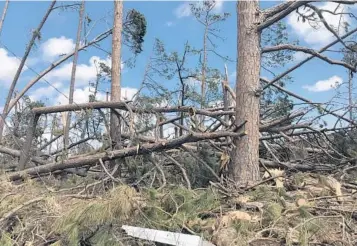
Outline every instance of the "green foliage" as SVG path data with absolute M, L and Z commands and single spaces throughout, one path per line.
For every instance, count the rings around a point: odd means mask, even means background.
M 293 104 L 288 95 L 272 87 L 268 87 L 264 92 L 261 97 L 261 107 L 265 112 L 261 112 L 262 116 L 267 116 L 268 119 L 273 119 L 287 114 L 293 109 Z M 294 45 L 298 44 L 298 41 L 293 40 L 289 40 L 289 37 L 287 27 L 284 22 L 281 21 L 276 23 L 263 31 L 261 39 L 262 46 L 277 46 L 282 44 L 291 43 Z M 266 71 L 271 74 L 275 77 L 276 75 L 270 70 L 283 67 L 289 63 L 293 61 L 293 54 L 296 52 L 289 50 L 280 50 L 275 52 L 264 53 L 262 56 L 262 67 L 263 71 Z M 286 83 L 291 82 L 292 78 L 290 76 L 286 76 L 281 80 L 276 82 L 279 86 L 284 87 Z
M 12 133 L 9 133 L 10 135 L 4 137 L 12 139 L 11 134 L 20 139 L 25 137 L 27 133 L 27 130 L 30 126 L 30 122 L 33 116 L 31 109 L 38 107 L 43 107 L 46 105 L 41 101 L 32 101 L 28 96 L 24 95 L 22 99 L 18 103 L 16 106 L 16 109 L 14 113 L 10 115 L 10 122 L 9 126 Z M 39 122 L 34 133 L 35 141 L 41 142 L 41 137 L 44 132 L 44 122 L 45 117 L 40 117 Z
M 203 0 L 205 1 L 200 1 L 196 3 L 191 3 L 190 6 L 191 8 L 191 12 L 195 17 L 201 24 L 210 26 L 214 23 L 225 21 L 230 15 L 229 13 L 218 14 L 212 13 L 215 6 L 216 6 L 217 2 L 218 1 L 212 0 Z
M 11 237 L 11 235 L 7 233 L 3 232 L 1 235 L 0 240 L 0 245 L 5 246 L 13 246 L 15 242 Z
M 181 228 L 183 223 L 199 219 L 202 214 L 215 209 L 219 207 L 220 203 L 218 195 L 210 189 L 204 190 L 195 190 L 197 191 L 188 190 L 180 185 L 175 187 L 171 187 L 167 189 L 162 193 L 157 193 L 151 190 L 149 193 L 150 200 L 145 208 L 144 212 L 150 220 L 145 223 L 157 222 L 155 224 L 160 228 L 165 229 L 176 230 Z
M 264 220 L 267 222 L 274 222 L 279 219 L 282 213 L 283 208 L 282 207 L 279 203 L 275 203 L 273 202 L 269 204 L 268 204 L 265 209 L 264 212 Z
M 141 53 L 142 51 L 142 45 L 144 41 L 144 37 L 146 33 L 147 23 L 144 15 L 137 11 L 133 9 L 128 12 L 128 13 L 125 20 L 123 31 L 123 36 L 125 44 L 129 46 L 134 53 L 135 55 Z
M 85 202 L 77 204 L 77 206 L 72 209 L 64 216 L 59 220 L 58 220 L 54 226 L 56 232 L 62 233 L 69 236 L 65 239 L 69 241 L 70 245 L 75 245 L 80 239 L 84 237 L 88 230 L 88 228 L 95 228 L 102 225 L 109 224 L 113 221 L 120 219 L 121 220 L 128 220 L 135 207 L 135 201 L 136 191 L 130 187 L 124 186 L 119 186 L 111 191 L 108 198 L 104 201 L 98 200 L 94 200 L 90 202 Z M 105 232 L 104 235 L 98 236 L 98 240 L 104 236 Z

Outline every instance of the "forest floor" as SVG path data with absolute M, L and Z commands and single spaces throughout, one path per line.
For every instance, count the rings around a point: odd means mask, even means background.
M 248 187 L 243 190 L 225 188 L 219 184 L 212 183 L 206 188 L 189 190 L 180 186 L 169 186 L 159 189 L 141 187 L 137 189 L 124 185 L 107 182 L 76 178 L 71 178 L 64 182 L 50 177 L 44 177 L 40 179 L 28 179 L 18 185 L 5 181 L 0 182 L 0 224 L 2 233 L 0 245 L 155 245 L 151 242 L 139 241 L 125 234 L 121 229 L 121 225 L 127 225 L 199 235 L 218 246 L 243 245 L 357 245 L 357 186 L 343 184 L 326 176 L 318 176 L 307 173 L 296 173 L 288 177 L 271 178 L 259 185 Z

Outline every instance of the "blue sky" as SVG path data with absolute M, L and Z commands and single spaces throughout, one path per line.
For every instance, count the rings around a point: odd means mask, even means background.
M 201 47 L 203 28 L 187 12 L 187 2 L 170 1 L 166 2 L 144 2 L 130 1 L 124 3 L 124 10 L 134 8 L 144 14 L 148 23 L 143 52 L 137 57 L 135 68 L 129 68 L 124 65 L 122 80 L 122 86 L 127 88 L 127 94 L 132 94 L 142 81 L 145 67 L 152 50 L 154 41 L 157 37 L 163 41 L 168 51 L 182 51 L 185 41 L 196 47 Z M 18 60 L 12 53 L 19 57 L 24 53 L 25 47 L 31 36 L 31 30 L 37 26 L 49 5 L 50 1 L 32 2 L 16 2 L 10 2 L 0 41 L 0 62 L 5 68 L 0 69 L 0 108 L 4 103 L 7 89 L 16 68 Z M 78 12 L 71 10 L 62 12 L 57 10 L 51 14 L 41 33 L 41 40 L 31 54 L 27 65 L 39 73 L 48 66 L 50 62 L 58 59 L 57 55 L 61 49 L 67 51 L 75 39 L 78 22 Z M 292 91 L 316 102 L 323 102 L 328 100 L 335 94 L 335 90 L 328 88 L 332 81 L 346 82 L 347 74 L 346 69 L 336 66 L 332 66 L 315 58 L 301 68 L 292 73 L 294 82 L 286 87 Z M 287 24 L 291 39 L 298 39 L 302 46 L 318 48 L 334 39 L 323 27 L 318 30 L 314 30 L 306 23 L 296 23 L 296 16 L 290 15 L 284 20 Z M 235 2 L 220 2 L 216 12 L 227 12 L 232 14 L 221 26 L 221 36 L 225 37 L 225 42 L 219 42 L 217 51 L 221 54 L 236 59 L 236 23 Z M 98 20 L 97 24 L 90 33 L 88 40 L 92 39 L 97 35 L 110 27 L 112 20 L 112 1 L 95 2 L 90 0 L 86 5 L 86 12 L 93 21 Z M 91 48 L 79 55 L 79 75 L 77 87 L 78 91 L 77 99 L 86 97 L 85 89 L 88 85 L 88 80 L 93 79 L 92 73 L 94 56 L 103 60 L 107 60 L 107 54 L 95 48 Z M 56 87 L 64 94 L 68 93 L 68 89 L 71 58 L 66 63 L 48 75 L 47 80 Z M 49 98 L 48 104 L 64 102 L 65 98 L 60 99 L 60 93 L 52 89 L 46 83 L 40 82 L 27 93 L 37 99 Z M 37 75 L 27 68 L 22 74 L 17 87 L 19 91 L 31 79 Z M 210 66 L 224 70 L 224 63 L 220 58 L 210 55 Z M 234 84 L 235 63 L 227 62 L 231 85 Z M 110 51 L 111 37 L 101 43 L 103 49 Z M 262 9 L 281 2 L 262 1 Z M 294 65 L 294 61 L 284 68 L 274 69 L 277 74 Z M 323 3 L 323 8 L 332 9 L 336 6 L 332 3 Z M 123 49 L 123 60 L 127 59 L 130 55 L 127 49 Z M 331 51 L 326 54 L 335 59 L 341 58 Z M 336 18 L 326 16 L 332 25 L 336 24 Z M 353 29 L 356 23 L 352 20 L 348 20 Z M 109 84 L 104 84 L 101 89 L 109 88 Z M 1 11 L 4 5 L 4 0 L 0 4 Z M 296 55 L 297 61 L 304 56 Z M 72 2 L 59 2 L 59 4 L 67 4 Z M 267 73 L 261 75 L 271 78 Z M 173 80 L 170 84 L 176 84 Z M 8 50 L 4 49 L 5 45 Z

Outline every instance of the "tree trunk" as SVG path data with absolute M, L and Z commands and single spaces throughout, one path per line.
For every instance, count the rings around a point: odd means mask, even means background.
M 232 160 L 230 167 L 233 180 L 240 184 L 245 184 L 259 180 L 260 177 L 259 172 L 259 109 L 260 101 L 257 93 L 259 88 L 260 76 L 260 64 L 261 60 L 260 47 L 260 33 L 257 28 L 259 17 L 258 13 L 259 5 L 259 0 L 253 0 L 249 1 L 238 1 L 237 5 L 238 17 L 237 21 L 238 27 L 238 55 L 237 70 L 236 93 L 236 124 L 238 125 L 243 122 L 247 121 L 244 128 L 246 135 L 240 138 L 235 138 L 235 144 L 236 148 L 233 153 Z
M 81 37 L 82 28 L 84 16 L 85 1 L 83 0 L 82 1 L 82 2 L 79 14 L 79 22 L 77 32 L 76 42 L 74 54 L 73 59 L 70 87 L 69 96 L 69 104 L 73 103 L 74 90 L 75 86 L 75 79 L 76 71 L 78 56 L 79 49 Z M 69 111 L 67 115 L 66 123 L 64 131 L 64 148 L 65 152 L 67 152 L 67 148 L 69 144 L 69 134 L 71 118 L 71 112 Z
M 123 5 L 123 1 L 119 0 L 114 0 L 114 20 L 112 46 L 112 54 L 111 83 L 111 102 L 119 102 L 121 99 L 121 49 L 122 27 Z M 117 148 L 120 143 L 120 120 L 118 116 L 113 112 L 111 112 L 110 131 L 111 138 Z

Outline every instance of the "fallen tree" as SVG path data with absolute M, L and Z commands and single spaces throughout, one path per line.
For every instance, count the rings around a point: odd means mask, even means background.
M 69 168 L 76 168 L 89 165 L 94 165 L 98 163 L 99 159 L 105 161 L 125 157 L 147 154 L 157 151 L 161 151 L 176 148 L 180 146 L 185 143 L 190 143 L 210 139 L 215 139 L 229 136 L 232 137 L 240 137 L 245 134 L 225 131 L 226 132 L 218 132 L 213 133 L 193 133 L 172 140 L 155 143 L 151 143 L 139 145 L 134 147 L 111 151 L 95 154 L 79 158 L 70 159 L 62 162 L 55 162 L 23 170 L 18 172 L 12 173 L 7 178 L 12 181 L 22 179 L 28 176 L 36 177 L 40 174 L 45 173 L 49 173 L 54 171 L 61 170 Z

